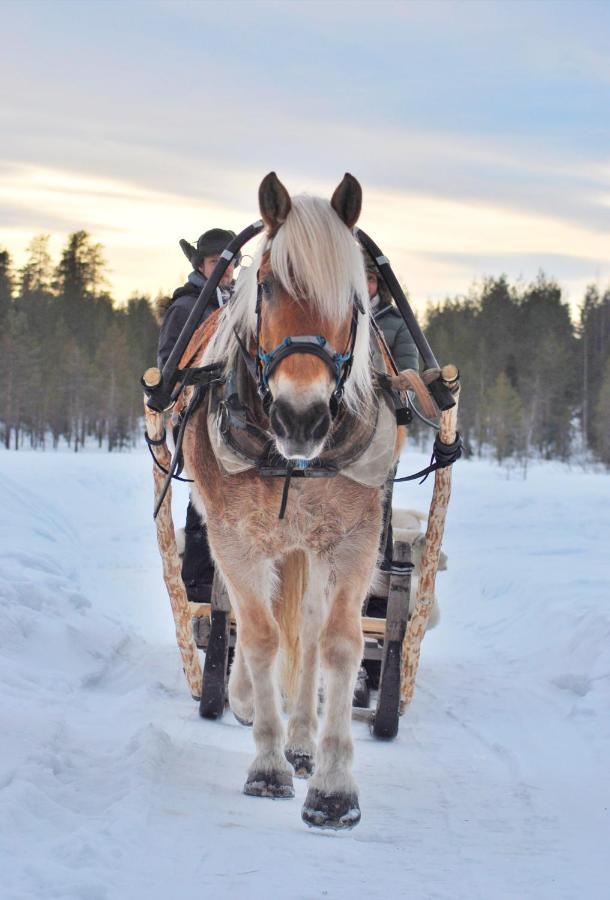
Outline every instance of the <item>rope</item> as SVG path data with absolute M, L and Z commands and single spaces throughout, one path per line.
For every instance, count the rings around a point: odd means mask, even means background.
M 161 446 L 165 444 L 166 440 L 166 432 L 164 428 L 162 438 L 155 440 L 150 437 L 145 429 L 144 436 L 151 456 L 155 464 L 165 475 L 169 475 L 169 471 L 157 459 L 152 448 L 155 446 Z M 174 474 L 171 476 L 174 480 L 178 480 L 184 482 L 192 482 L 193 479 L 184 478 L 178 475 Z
M 181 450 L 185 429 L 190 415 L 198 405 L 201 397 L 201 387 L 197 386 L 188 407 L 182 411 L 178 434 L 175 443 L 175 450 L 172 459 L 169 471 L 165 472 L 167 476 L 152 517 L 156 517 L 169 489 L 172 479 L 183 481 L 194 481 L 191 479 L 185 479 L 175 474 L 180 463 L 181 455 Z
M 424 469 L 414 474 L 393 479 L 393 483 L 412 481 L 421 478 L 420 484 L 425 482 L 431 472 L 450 466 L 460 458 L 462 454 L 463 442 L 459 433 L 456 433 L 456 438 L 454 442 L 450 444 L 446 444 L 440 439 L 440 435 L 436 434 L 430 464 Z

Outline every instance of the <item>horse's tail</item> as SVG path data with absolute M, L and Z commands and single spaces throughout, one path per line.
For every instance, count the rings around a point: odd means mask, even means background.
M 306 557 L 304 551 L 293 551 L 285 557 L 280 569 L 280 586 L 277 600 L 274 607 L 274 614 L 280 630 L 280 647 L 282 654 L 282 667 L 281 678 L 283 691 L 289 703 L 295 700 L 298 685 L 300 666 L 300 647 L 301 601 L 306 588 L 308 569 Z

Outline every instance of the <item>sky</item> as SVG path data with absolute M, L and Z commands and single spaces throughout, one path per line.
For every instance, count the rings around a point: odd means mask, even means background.
M 476 279 L 506 273 L 512 280 L 531 281 L 541 269 L 558 279 L 575 307 L 589 282 L 610 286 L 610 3 L 605 0 L 473 0 L 357 3 L 352 0 L 185 2 L 181 0 L 93 0 L 38 2 L 0 0 L 2 23 L 0 68 L 0 242 L 22 266 L 28 243 L 35 234 L 49 233 L 56 258 L 69 232 L 83 228 L 104 245 L 113 295 L 121 302 L 134 293 L 169 292 L 184 281 L 190 268 L 177 243 L 218 225 L 238 231 L 258 218 L 257 189 L 264 174 L 274 169 L 292 194 L 305 191 L 329 197 L 346 170 L 361 180 L 364 196 L 361 225 L 383 249 L 420 310 L 429 301 L 466 293 Z

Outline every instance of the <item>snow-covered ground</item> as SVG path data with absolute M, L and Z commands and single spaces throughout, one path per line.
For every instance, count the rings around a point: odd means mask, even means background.
M 394 743 L 375 742 L 364 723 L 354 722 L 356 775 L 361 787 L 362 823 L 351 833 L 310 832 L 299 818 L 307 784 L 297 781 L 297 799 L 277 802 L 243 796 L 241 788 L 253 750 L 252 735 L 227 713 L 220 723 L 204 722 L 184 685 L 154 538 L 149 460 L 141 451 L 123 455 L 13 452 L 0 454 L 0 896 L 5 900 L 157 900 L 207 898 L 394 898 L 606 900 L 610 895 L 610 631 L 609 594 L 610 478 L 552 464 L 533 465 L 524 481 L 485 461 L 459 463 L 445 537 L 450 569 L 439 576 L 442 622 L 425 640 L 416 696 Z M 427 507 L 429 486 L 400 486 L 396 493 L 400 505 Z M 417 452 L 401 468 L 421 466 L 425 458 Z

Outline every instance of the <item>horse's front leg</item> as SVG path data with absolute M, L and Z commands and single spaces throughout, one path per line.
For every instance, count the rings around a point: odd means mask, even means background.
M 249 795 L 282 798 L 294 796 L 291 768 L 284 755 L 284 729 L 280 713 L 281 705 L 275 674 L 275 665 L 280 643 L 279 629 L 273 615 L 271 601 L 274 578 L 273 564 L 270 560 L 244 566 L 242 560 L 239 565 L 242 571 L 238 572 L 237 568 L 223 567 L 231 601 L 237 616 L 240 653 L 250 675 L 254 708 L 253 734 L 256 746 L 256 756 L 249 769 L 243 792 Z
M 300 618 L 300 670 L 297 694 L 293 704 L 288 725 L 288 733 L 285 751 L 288 760 L 293 764 L 297 777 L 308 777 L 313 773 L 318 721 L 319 657 L 321 631 L 328 614 L 329 606 L 330 583 L 329 578 L 330 572 L 328 563 L 312 555 L 309 561 L 309 574 L 307 587 L 301 603 Z
M 370 549 L 357 560 L 352 557 L 350 568 L 342 576 L 339 569 L 330 612 L 321 635 L 321 659 L 325 674 L 325 705 L 323 727 L 316 760 L 316 770 L 311 782 L 302 812 L 303 819 L 308 825 L 339 830 L 353 828 L 360 820 L 357 786 L 351 772 L 353 749 L 351 730 L 351 714 L 354 689 L 363 649 L 361 610 L 371 576 L 376 554 L 375 535 Z

